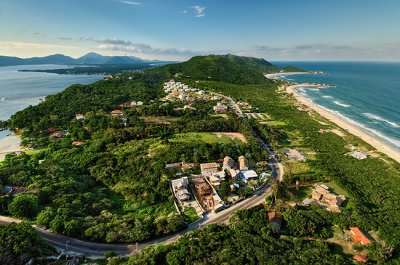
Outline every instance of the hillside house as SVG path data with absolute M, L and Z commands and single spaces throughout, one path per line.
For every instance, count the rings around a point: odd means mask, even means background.
M 225 113 L 227 111 L 228 107 L 225 105 L 219 102 L 218 102 L 216 106 L 213 107 L 214 112 L 219 113 Z
M 79 113 L 75 115 L 77 121 L 78 120 L 83 120 L 85 118 L 84 115 L 85 114 L 81 114 Z
M 119 117 L 123 116 L 123 112 L 121 110 L 115 109 L 117 110 L 113 110 L 111 113 L 112 116 L 115 117 Z
M 285 154 L 291 162 L 292 161 L 305 162 L 306 160 L 305 156 L 298 151 L 294 149 L 285 149 L 284 152 Z
M 371 243 L 371 241 L 367 235 L 367 234 L 362 231 L 362 230 L 357 227 L 350 227 L 350 231 L 352 235 L 352 241 L 355 243 L 359 244 L 359 243 L 363 245 L 367 245 Z
M 219 164 L 214 162 L 212 163 L 206 163 L 200 164 L 201 174 L 204 176 L 208 177 L 212 175 L 213 173 L 217 173 L 219 170 Z
M 240 156 L 238 159 L 239 165 L 239 169 L 242 170 L 248 170 L 249 168 L 249 166 L 247 158 L 243 156 Z
M 223 162 L 223 167 L 221 168 L 226 169 L 230 169 L 235 168 L 236 164 L 235 160 L 228 156 L 225 156 Z
M 327 205 L 328 210 L 329 210 L 337 212 L 340 212 L 339 206 L 346 200 L 345 196 L 342 195 L 338 195 L 330 191 L 329 192 L 329 187 L 325 185 L 316 185 L 312 192 L 312 198 L 316 201 L 321 202 Z
M 366 263 L 368 262 L 368 258 L 361 254 L 357 254 L 353 257 L 354 261 L 361 263 Z
M 258 179 L 258 174 L 253 170 L 241 170 L 237 176 L 237 178 L 241 178 L 239 179 L 246 183 L 249 182 L 247 181 Z
M 189 181 L 187 177 L 182 177 L 184 178 L 176 179 L 171 181 L 172 188 L 174 192 L 175 197 L 179 200 L 178 201 L 182 202 L 186 201 L 190 199 L 190 192 L 188 191 Z

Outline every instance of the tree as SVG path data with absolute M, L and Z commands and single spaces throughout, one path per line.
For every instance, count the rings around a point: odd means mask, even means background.
M 8 207 L 8 210 L 11 215 L 22 218 L 32 218 L 37 214 L 38 210 L 38 198 L 34 195 L 26 194 L 22 193 L 22 194 L 17 195 L 12 201 Z
M 40 257 L 51 252 L 49 247 L 40 236 L 29 223 L 24 222 L 17 224 L 18 223 L 13 223 L 1 226 L 0 227 L 0 264 L 6 264 L 10 265 L 17 264 L 24 264 L 32 258 Z

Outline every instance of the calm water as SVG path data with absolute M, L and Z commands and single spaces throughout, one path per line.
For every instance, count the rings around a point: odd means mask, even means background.
M 298 91 L 315 102 L 315 103 L 332 111 L 336 114 L 345 118 L 349 121 L 356 124 L 369 133 L 382 139 L 386 142 L 400 150 L 400 63 L 367 62 L 280 62 L 277 65 L 294 65 L 308 70 L 319 71 L 323 71 L 325 75 L 295 75 L 283 77 L 284 79 L 300 83 L 307 82 L 324 83 L 335 85 L 335 87 L 322 89 L 308 88 L 299 88 Z
M 30 105 L 38 104 L 40 98 L 44 99 L 45 96 L 56 93 L 73 84 L 87 84 L 92 83 L 102 78 L 104 76 L 94 75 L 63 75 L 47 73 L 29 72 L 18 72 L 18 70 L 25 69 L 51 69 L 66 68 L 66 66 L 54 65 L 31 65 L 27 66 L 20 66 L 0 67 L 0 120 L 7 120 L 10 116 L 18 111 L 23 109 Z

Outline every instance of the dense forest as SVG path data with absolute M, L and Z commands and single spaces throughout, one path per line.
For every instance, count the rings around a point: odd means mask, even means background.
M 345 229 L 355 225 L 366 231 L 375 230 L 388 247 L 385 251 L 373 244 L 368 258 L 373 262 L 397 261 L 400 254 L 400 212 L 397 205 L 400 200 L 399 165 L 383 155 L 360 160 L 347 156 L 349 144 L 369 147 L 360 140 L 348 135 L 341 137 L 333 133 L 319 133 L 319 129 L 330 128 L 331 124 L 322 124 L 306 112 L 298 110 L 292 98 L 276 90 L 283 83 L 265 79 L 261 73 L 280 69 L 263 60 L 244 57 L 210 55 L 194 58 L 187 62 L 147 70 L 142 73 L 126 73 L 117 75 L 111 80 L 103 80 L 87 86 L 75 85 L 56 95 L 47 97 L 45 102 L 14 114 L 8 123 L 10 127 L 23 129 L 24 146 L 34 146 L 35 150 L 19 155 L 8 155 L 0 167 L 0 176 L 3 185 L 24 186 L 28 191 L 14 197 L 1 196 L 1 213 L 31 220 L 42 226 L 63 234 L 95 241 L 112 242 L 135 242 L 175 232 L 185 228 L 187 224 L 185 215 L 179 215 L 174 208 L 168 181 L 177 173 L 165 170 L 165 164 L 182 161 L 198 163 L 218 160 L 227 155 L 235 157 L 245 153 L 257 161 L 266 157 L 253 133 L 257 132 L 277 150 L 287 147 L 301 147 L 313 153 L 314 158 L 306 163 L 311 170 L 305 175 L 286 175 L 286 183 L 297 181 L 333 180 L 350 194 L 351 202 L 338 214 L 331 214 L 323 210 L 284 207 L 280 210 L 286 219 L 281 233 L 277 234 L 272 231 L 266 215 L 270 209 L 258 208 L 240 212 L 232 218 L 230 226 L 212 226 L 186 235 L 175 244 L 152 247 L 129 259 L 128 264 L 213 264 L 217 263 L 264 264 L 349 264 L 349 258 L 324 240 L 332 235 L 330 229 L 335 226 Z M 229 113 L 226 118 L 209 115 L 213 105 L 202 102 L 195 106 L 198 110 L 175 111 L 177 105 L 160 107 L 163 95 L 162 83 L 172 78 L 202 88 L 220 92 L 239 101 L 245 101 L 270 116 L 271 120 L 281 122 L 279 126 L 240 119 Z M 170 142 L 174 135 L 193 132 L 217 132 L 240 132 L 248 139 L 248 143 Z M 131 100 L 141 100 L 145 105 L 134 109 L 123 109 L 126 125 L 122 124 L 120 119 L 111 116 L 110 111 Z M 168 122 L 156 123 L 143 120 L 144 116 L 168 117 Z M 52 130 L 65 130 L 68 134 L 56 140 L 48 138 Z M 75 120 L 75 113 L 85 113 L 85 120 Z M 70 146 L 73 141 L 83 142 L 83 146 Z

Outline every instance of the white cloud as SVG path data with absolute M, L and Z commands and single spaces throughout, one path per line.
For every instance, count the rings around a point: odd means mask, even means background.
M 193 6 L 192 5 L 192 9 L 193 9 L 195 13 L 195 17 L 204 17 L 206 15 L 205 12 L 206 7 L 201 6 L 197 5 Z
M 187 14 L 188 12 L 188 10 L 183 10 L 182 12 L 183 14 Z
M 142 5 L 142 3 L 138 2 L 130 1 L 120 0 L 119 2 L 124 4 L 133 5 Z

